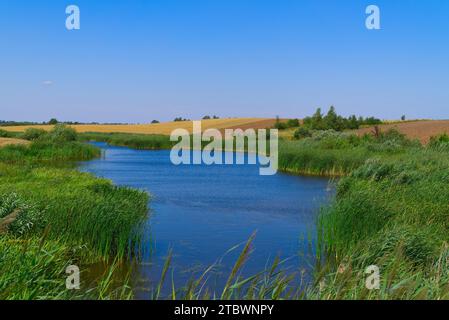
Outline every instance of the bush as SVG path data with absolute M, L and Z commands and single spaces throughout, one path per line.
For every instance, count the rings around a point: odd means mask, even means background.
M 11 138 L 13 135 L 9 132 L 5 130 L 1 129 L 0 130 L 0 137 L 3 138 Z
M 286 124 L 288 128 L 292 128 L 299 127 L 300 125 L 300 123 L 298 119 L 289 119 Z
M 312 137 L 312 135 L 311 131 L 303 127 L 299 127 L 294 133 L 294 139 L 298 140 L 303 139 L 308 137 Z
M 286 123 L 280 122 L 276 122 L 274 126 L 274 128 L 280 130 L 284 130 L 288 128 Z
M 21 138 L 31 141 L 37 140 L 46 135 L 47 135 L 47 133 L 46 131 L 42 129 L 33 128 L 29 128 L 22 134 Z
M 78 137 L 77 133 L 74 129 L 62 124 L 58 124 L 50 131 L 49 136 L 50 140 L 54 141 L 55 142 L 65 142 L 76 141 Z

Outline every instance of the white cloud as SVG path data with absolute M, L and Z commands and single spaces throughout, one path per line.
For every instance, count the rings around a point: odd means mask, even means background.
M 47 81 L 43 81 L 42 84 L 46 86 L 50 86 L 53 85 L 53 81 L 49 80 L 45 80 Z

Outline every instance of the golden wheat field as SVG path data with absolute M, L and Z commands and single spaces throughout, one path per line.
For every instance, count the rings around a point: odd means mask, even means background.
M 185 129 L 191 132 L 192 130 L 192 121 L 184 121 L 180 122 L 170 122 L 155 124 L 140 124 L 118 125 L 71 125 L 79 133 L 87 132 L 110 133 L 114 132 L 119 133 L 153 134 L 170 135 L 174 129 Z M 246 129 L 250 128 L 259 129 L 271 128 L 275 124 L 276 120 L 267 118 L 233 118 L 229 119 L 224 119 L 202 120 L 202 130 L 213 128 L 220 130 L 229 129 L 238 129 L 236 128 Z M 3 129 L 15 132 L 22 132 L 29 128 L 40 128 L 46 130 L 50 130 L 54 127 L 51 125 L 37 125 L 33 126 L 24 126 L 6 127 Z
M 0 147 L 7 146 L 7 145 L 20 144 L 28 144 L 31 142 L 24 140 L 20 139 L 8 138 L 0 138 Z

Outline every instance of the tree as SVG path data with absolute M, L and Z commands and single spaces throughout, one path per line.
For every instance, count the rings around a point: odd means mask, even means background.
M 292 128 L 301 126 L 300 125 L 299 120 L 297 119 L 289 119 L 287 122 L 287 127 Z
M 322 113 L 321 108 L 318 108 L 312 117 L 305 118 L 304 120 L 304 124 L 311 129 L 316 130 L 322 130 L 326 129 L 325 126 Z
M 406 120 L 406 116 L 404 115 L 402 115 L 401 120 L 404 121 Z
M 203 120 L 209 120 L 212 118 L 208 115 L 207 115 L 203 117 Z
M 157 120 L 154 120 L 150 123 L 155 124 L 161 123 Z
M 48 122 L 48 124 L 53 125 L 55 125 L 59 123 L 57 119 L 53 118 Z
M 341 126 L 342 125 L 338 122 L 341 122 L 335 110 L 334 106 L 331 106 L 327 114 L 324 118 L 324 121 L 326 128 L 332 129 L 338 131 L 342 129 Z
M 287 129 L 287 127 L 286 123 L 281 122 L 279 116 L 276 117 L 276 121 L 274 127 L 274 128 L 279 130 L 283 130 Z
M 360 124 L 355 115 L 352 115 L 348 120 L 348 129 L 353 129 L 351 130 L 358 129 L 360 126 Z

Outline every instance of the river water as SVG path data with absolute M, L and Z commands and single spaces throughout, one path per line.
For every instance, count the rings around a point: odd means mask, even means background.
M 319 210 L 333 195 L 332 185 L 328 179 L 296 176 L 279 173 L 273 176 L 260 176 L 258 165 L 197 165 L 175 166 L 171 164 L 168 151 L 141 151 L 99 143 L 94 143 L 103 149 L 103 156 L 96 160 L 81 163 L 79 169 L 111 180 L 116 184 L 147 190 L 152 196 L 150 203 L 150 217 L 147 223 L 145 248 L 140 261 L 133 270 L 137 298 L 145 299 L 149 293 L 148 289 L 158 283 L 167 254 L 172 248 L 173 260 L 165 291 L 170 292 L 172 278 L 177 288 L 183 287 L 192 277 L 199 275 L 208 267 L 214 264 L 214 269 L 209 275 L 207 285 L 210 289 L 219 292 L 226 280 L 245 243 L 253 233 L 257 232 L 252 246 L 253 250 L 243 270 L 243 276 L 250 276 L 265 269 L 278 256 L 285 261 L 281 268 L 299 275 L 305 273 L 306 282 L 314 266 L 314 246 L 316 239 L 316 222 Z

